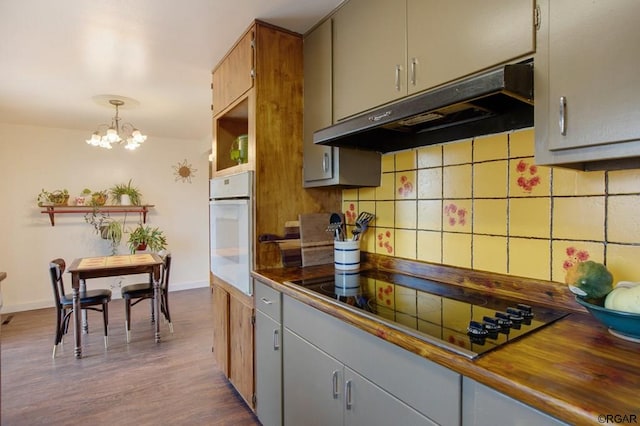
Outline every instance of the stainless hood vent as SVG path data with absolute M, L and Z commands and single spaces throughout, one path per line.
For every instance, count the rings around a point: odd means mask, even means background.
M 383 153 L 401 150 L 533 126 L 533 64 L 528 62 L 509 65 L 434 89 L 380 108 L 366 114 L 347 119 L 329 127 L 318 130 L 313 134 L 314 143 L 335 146 L 377 151 Z

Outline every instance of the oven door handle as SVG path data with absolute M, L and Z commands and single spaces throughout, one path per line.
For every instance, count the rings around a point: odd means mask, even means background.
M 250 200 L 247 198 L 244 198 L 240 199 L 214 199 L 210 200 L 209 204 L 212 206 L 217 205 L 245 205 L 250 203 Z

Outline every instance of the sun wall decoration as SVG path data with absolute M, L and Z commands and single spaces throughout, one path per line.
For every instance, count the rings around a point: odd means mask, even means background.
M 178 165 L 172 166 L 174 170 L 174 175 L 176 176 L 175 181 L 182 180 L 182 182 L 186 182 L 191 183 L 191 178 L 195 176 L 196 169 L 190 164 L 189 165 L 186 159 L 182 162 L 178 162 Z

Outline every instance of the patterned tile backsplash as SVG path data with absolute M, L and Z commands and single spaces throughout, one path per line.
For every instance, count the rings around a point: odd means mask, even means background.
M 640 170 L 582 172 L 569 169 L 536 166 L 534 159 L 534 135 L 532 129 L 517 131 L 383 155 L 381 187 L 343 190 L 343 209 L 349 225 L 361 210 L 375 213 L 376 218 L 360 243 L 362 250 L 396 257 L 425 261 L 531 278 L 563 282 L 566 269 L 576 261 L 592 260 L 605 263 L 614 276 L 614 281 L 640 281 Z

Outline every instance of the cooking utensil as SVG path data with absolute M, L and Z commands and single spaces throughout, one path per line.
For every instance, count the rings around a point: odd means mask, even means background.
M 343 235 L 344 235 L 343 227 L 343 223 L 341 215 L 337 213 L 332 213 L 329 220 L 329 224 L 327 228 L 327 232 L 333 233 L 335 241 L 344 241 Z
M 355 227 L 352 231 L 353 236 L 352 241 L 358 241 L 361 235 L 365 232 L 368 227 L 369 222 L 376 217 L 371 213 L 362 211 L 357 217 L 355 223 Z

